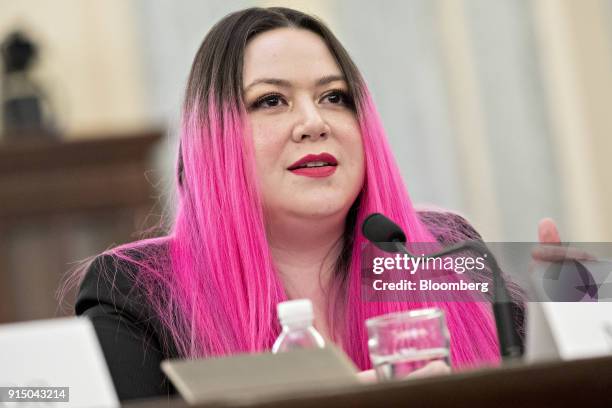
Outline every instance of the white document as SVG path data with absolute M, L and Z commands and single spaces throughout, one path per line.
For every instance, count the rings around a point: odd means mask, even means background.
M 608 355 L 612 355 L 612 283 L 608 280 L 612 272 L 612 261 L 601 258 L 595 261 L 590 261 L 555 263 L 538 263 L 531 276 L 532 284 L 538 299 L 546 301 L 528 303 L 527 316 L 527 332 L 526 357 L 528 361 L 559 359 L 568 360 Z
M 100 346 L 92 324 L 87 318 L 79 317 L 64 318 L 0 325 L 0 387 L 69 387 L 69 402 L 40 403 L 8 402 L 0 402 L 0 406 L 13 406 L 18 407 L 33 406 L 82 407 L 119 407 L 119 402 Z
M 530 362 L 555 359 L 569 360 L 608 355 L 612 355 L 612 302 L 529 302 L 527 313 L 527 327 L 526 360 Z

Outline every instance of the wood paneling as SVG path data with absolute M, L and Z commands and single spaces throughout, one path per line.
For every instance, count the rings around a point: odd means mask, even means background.
M 26 139 L 22 141 L 0 144 L 0 323 L 5 322 L 45 318 L 71 313 L 71 309 L 59 310 L 56 298 L 56 292 L 63 275 L 80 261 L 113 245 L 137 239 L 135 234 L 156 222 L 155 217 L 144 220 L 155 204 L 156 193 L 144 175 L 151 167 L 149 158 L 153 146 L 161 139 L 161 131 L 151 131 L 135 134 L 67 141 Z M 67 295 L 69 302 L 75 293 Z

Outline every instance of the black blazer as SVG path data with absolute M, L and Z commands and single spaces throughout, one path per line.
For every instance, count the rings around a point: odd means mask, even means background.
M 179 357 L 172 346 L 167 350 L 162 349 L 160 342 L 163 329 L 142 296 L 134 290 L 131 281 L 126 274 L 129 265 L 109 255 L 100 255 L 91 263 L 80 286 L 75 307 L 76 315 L 88 316 L 93 324 L 109 369 L 119 400 L 165 396 L 173 395 L 177 392 L 161 370 L 160 364 L 163 359 Z M 111 280 L 101 274 L 103 270 L 110 271 Z

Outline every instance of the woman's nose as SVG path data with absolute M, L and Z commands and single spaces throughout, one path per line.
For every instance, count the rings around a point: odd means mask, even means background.
M 300 110 L 300 118 L 293 130 L 292 138 L 296 142 L 300 142 L 308 139 L 315 140 L 329 136 L 330 130 L 329 126 L 320 113 L 316 106 L 309 104 L 307 106 L 303 106 Z

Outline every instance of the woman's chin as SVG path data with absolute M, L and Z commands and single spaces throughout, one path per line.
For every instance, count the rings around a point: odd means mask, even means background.
M 306 219 L 322 219 L 336 216 L 341 217 L 345 217 L 350 207 L 351 203 L 343 201 L 318 199 L 311 202 L 306 202 L 302 201 L 299 205 L 292 207 L 292 212 L 297 216 Z

